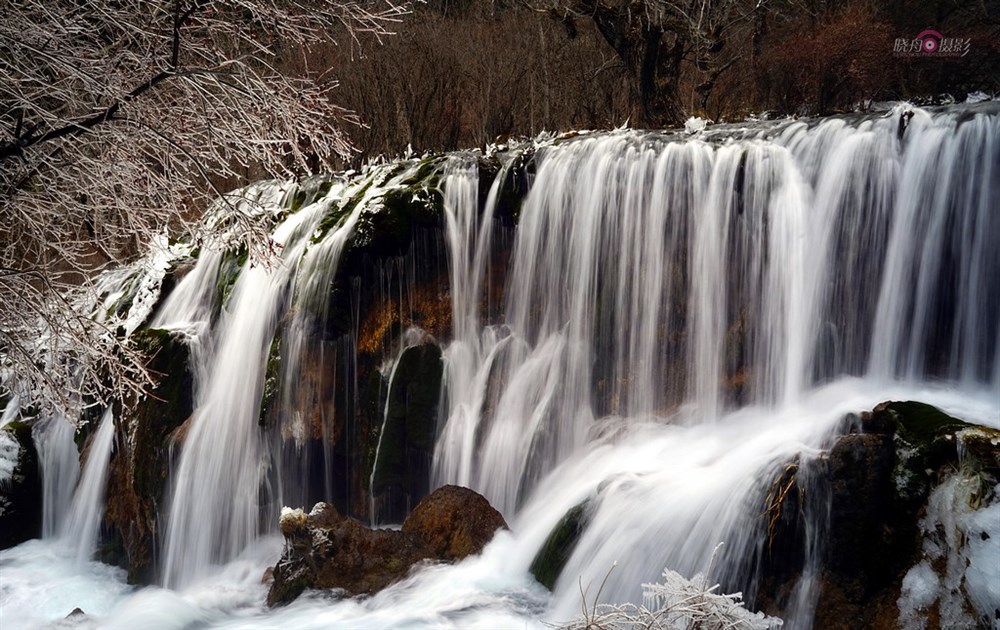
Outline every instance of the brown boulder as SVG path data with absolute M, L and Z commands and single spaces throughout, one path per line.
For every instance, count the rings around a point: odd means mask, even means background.
M 266 603 L 271 606 L 290 602 L 307 589 L 340 589 L 348 595 L 372 594 L 405 577 L 413 566 L 424 561 L 440 561 L 453 562 L 482 551 L 498 528 L 507 528 L 502 516 L 481 496 L 469 489 L 447 486 L 436 491 L 421 501 L 400 530 L 369 529 L 356 520 L 338 513 L 334 507 L 324 503 L 317 504 L 308 515 L 300 510 L 284 510 L 279 527 L 285 538 L 285 548 L 273 572 L 273 580 Z
M 402 532 L 414 535 L 422 540 L 426 548 L 432 552 L 437 559 L 448 561 L 455 561 L 470 555 L 478 554 L 492 539 L 496 530 L 508 528 L 504 518 L 485 498 L 470 489 L 452 485 L 440 488 L 420 502 L 403 523 Z

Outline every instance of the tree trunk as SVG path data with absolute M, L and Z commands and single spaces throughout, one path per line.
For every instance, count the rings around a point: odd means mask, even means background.
M 679 78 L 684 49 L 684 38 L 677 32 L 669 32 L 651 23 L 641 11 L 633 12 L 597 6 L 588 11 L 602 36 L 624 64 L 636 90 L 640 112 L 639 124 L 652 127 L 681 125 L 686 117 L 679 98 Z

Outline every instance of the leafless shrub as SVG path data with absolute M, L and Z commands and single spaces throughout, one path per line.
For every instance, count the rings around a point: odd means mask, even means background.
M 599 590 L 592 605 L 588 605 L 586 594 L 581 585 L 582 615 L 570 623 L 560 626 L 563 630 L 769 630 L 781 627 L 783 623 L 780 619 L 749 611 L 744 607 L 741 593 L 725 594 L 717 593 L 719 584 L 709 586 L 707 575 L 697 574 L 690 581 L 671 569 L 664 569 L 660 582 L 643 584 L 643 604 L 597 604 L 604 582 Z M 712 568 L 721 543 L 715 550 L 708 571 Z

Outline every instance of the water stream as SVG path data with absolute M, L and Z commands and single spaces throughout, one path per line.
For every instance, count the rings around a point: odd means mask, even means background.
M 78 563 L 83 563 L 91 559 L 97 545 L 101 519 L 104 512 L 105 489 L 109 464 L 114 444 L 115 428 L 113 410 L 109 407 L 103 415 L 89 448 L 85 466 L 69 510 L 68 516 L 62 525 L 60 535 L 67 544 L 74 549 L 74 554 Z

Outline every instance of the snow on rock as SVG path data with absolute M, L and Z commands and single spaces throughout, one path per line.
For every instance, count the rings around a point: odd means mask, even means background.
M 684 128 L 687 133 L 691 134 L 703 131 L 711 121 L 700 117 L 691 117 L 684 123 Z
M 926 620 L 923 615 L 938 599 L 941 586 L 939 577 L 932 568 L 927 560 L 923 560 L 909 570 L 903 580 L 901 596 L 899 600 L 901 626 L 907 628 L 925 628 Z
M 173 260 L 184 254 L 189 253 L 190 245 L 170 247 L 165 233 L 156 238 L 151 245 L 150 253 L 140 263 L 142 271 L 133 301 L 124 324 L 126 334 L 130 335 L 146 321 L 159 298 L 163 279 Z M 181 251 L 180 247 L 187 247 L 188 251 Z
M 6 487 L 11 482 L 18 463 L 21 448 L 18 442 L 9 431 L 0 431 L 0 488 Z
M 922 630 L 927 627 L 928 612 L 937 605 L 942 627 L 973 627 L 994 618 L 995 610 L 1000 608 L 1000 501 L 984 508 L 981 504 L 984 496 L 990 494 L 990 489 L 982 486 L 980 476 L 959 471 L 948 477 L 929 496 L 926 513 L 919 525 L 923 535 L 922 559 L 908 571 L 903 581 L 902 592 L 898 600 L 900 627 L 909 630 Z M 992 489 L 994 499 L 1000 491 L 999 486 Z
M 965 589 L 977 611 L 988 618 L 1000 604 L 1000 502 L 991 506 L 962 516 L 960 520 L 967 537 L 966 556 L 969 564 L 965 572 Z M 993 490 L 1000 495 L 1000 484 Z M 1000 622 L 994 618 L 994 623 Z
M 146 255 L 129 266 L 107 272 L 97 280 L 97 292 L 103 297 L 99 303 L 92 306 L 81 305 L 80 311 L 90 312 L 96 321 L 123 328 L 126 334 L 130 335 L 146 321 L 159 300 L 164 277 L 174 261 L 191 254 L 193 246 L 187 243 L 169 244 L 166 233 L 153 237 Z M 119 308 L 124 303 L 126 308 Z
M 971 104 L 989 101 L 994 100 L 995 97 L 982 91 L 977 91 L 968 94 L 965 103 Z
M 289 533 L 305 525 L 307 518 L 306 513 L 301 509 L 297 508 L 293 509 L 288 507 L 282 507 L 279 520 L 279 528 L 284 533 Z

